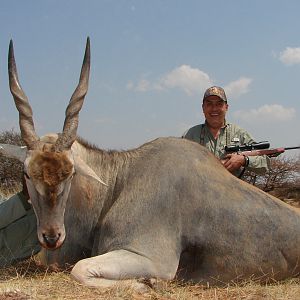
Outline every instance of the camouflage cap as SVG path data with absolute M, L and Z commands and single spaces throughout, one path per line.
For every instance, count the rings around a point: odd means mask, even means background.
M 212 96 L 217 96 L 224 101 L 227 102 L 227 98 L 225 92 L 223 88 L 217 86 L 213 86 L 209 88 L 205 91 L 203 98 L 203 102 L 207 97 Z

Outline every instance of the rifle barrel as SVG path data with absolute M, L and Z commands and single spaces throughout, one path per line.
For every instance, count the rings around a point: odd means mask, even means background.
M 287 147 L 283 149 L 287 150 L 300 149 L 300 146 L 296 147 Z

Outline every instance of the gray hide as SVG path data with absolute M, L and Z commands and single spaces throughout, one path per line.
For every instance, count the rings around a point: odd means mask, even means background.
M 72 272 L 74 277 L 85 284 L 95 286 L 102 285 L 103 279 L 120 279 L 142 277 L 155 277 L 172 280 L 176 275 L 180 279 L 213 284 L 220 284 L 232 281 L 253 278 L 265 281 L 278 280 L 297 275 L 299 271 L 298 261 L 300 253 L 300 217 L 298 211 L 279 200 L 231 175 L 212 154 L 203 147 L 193 142 L 175 138 L 160 138 L 128 152 L 107 152 L 95 149 L 86 151 L 82 145 L 75 141 L 72 148 L 96 173 L 108 183 L 108 187 L 94 183 L 84 177 L 74 176 L 66 210 L 65 221 L 67 236 L 63 246 L 58 250 L 49 253 L 49 263 L 77 263 Z M 93 257 L 79 261 L 84 255 Z

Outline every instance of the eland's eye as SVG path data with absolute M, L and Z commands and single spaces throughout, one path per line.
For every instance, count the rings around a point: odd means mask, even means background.
M 29 180 L 30 179 L 29 175 L 25 172 L 24 173 L 25 178 Z

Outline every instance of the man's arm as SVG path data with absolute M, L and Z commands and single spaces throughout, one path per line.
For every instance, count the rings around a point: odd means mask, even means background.
M 230 172 L 232 172 L 244 167 L 248 170 L 253 172 L 259 175 L 263 174 L 269 170 L 270 166 L 270 159 L 266 155 L 260 156 L 252 156 L 242 155 L 235 153 L 231 153 L 233 154 L 228 154 L 224 157 L 223 164 Z M 239 128 L 238 132 L 240 144 L 251 144 L 256 142 L 252 137 L 245 129 Z
M 262 156 L 247 156 L 248 158 L 248 163 L 247 170 L 251 171 L 259 175 L 261 175 L 267 172 L 270 168 L 270 159 L 268 156 L 264 155 Z M 248 144 L 255 143 L 254 139 L 252 137 L 247 131 L 243 130 L 242 129 L 242 134 L 244 137 L 243 144 Z

